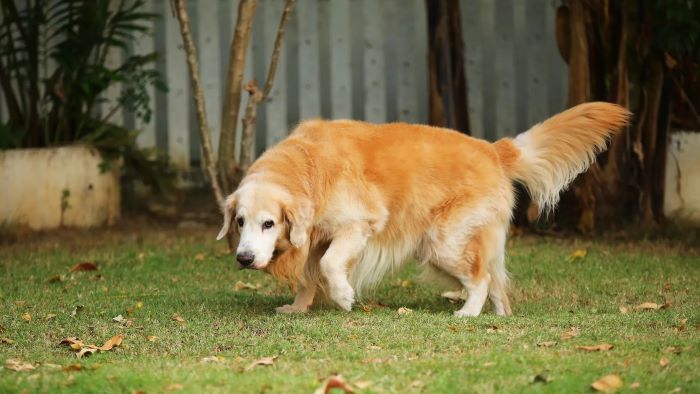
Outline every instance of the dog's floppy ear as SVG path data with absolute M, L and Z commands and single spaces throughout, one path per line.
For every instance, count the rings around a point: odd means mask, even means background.
M 312 224 L 314 213 L 312 203 L 307 200 L 301 200 L 285 205 L 284 210 L 285 219 L 289 225 L 289 239 L 293 246 L 298 248 L 305 244 L 307 241 L 309 231 Z
M 226 199 L 223 206 L 221 208 L 224 216 L 223 225 L 216 239 L 220 240 L 228 234 L 232 220 L 233 212 L 235 212 L 236 199 L 234 194 L 230 194 Z

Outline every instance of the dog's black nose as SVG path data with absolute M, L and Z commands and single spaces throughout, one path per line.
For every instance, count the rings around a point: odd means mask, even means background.
M 254 261 L 255 257 L 253 253 L 249 252 L 241 252 L 243 253 L 238 253 L 236 257 L 237 261 L 243 266 L 250 266 Z

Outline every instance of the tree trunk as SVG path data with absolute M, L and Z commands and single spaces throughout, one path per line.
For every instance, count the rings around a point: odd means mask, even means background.
M 429 75 L 429 92 L 430 124 L 457 130 L 466 134 L 470 134 L 467 94 L 467 83 L 465 74 L 464 51 L 460 18 L 459 2 L 450 0 L 426 0 L 428 24 L 429 53 L 428 57 Z

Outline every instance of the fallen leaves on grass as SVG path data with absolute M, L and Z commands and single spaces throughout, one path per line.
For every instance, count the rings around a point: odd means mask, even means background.
M 583 249 L 576 249 L 567 257 L 567 261 L 571 263 L 579 260 L 583 260 L 587 255 L 587 250 Z
M 123 335 L 116 335 L 105 342 L 105 344 L 99 347 L 95 345 L 87 345 L 83 343 L 83 341 L 76 337 L 69 337 L 62 340 L 59 344 L 67 344 L 73 350 L 77 350 L 76 356 L 80 358 L 91 355 L 99 351 L 102 352 L 109 351 L 118 346 L 120 346 L 123 340 Z
M 613 393 L 619 390 L 623 385 L 623 380 L 619 376 L 614 374 L 603 376 L 603 377 L 594 382 L 591 386 L 594 390 L 607 393 Z
M 626 314 L 630 311 L 629 310 L 626 306 L 620 306 L 619 309 L 620 313 L 622 314 Z
M 147 340 L 151 342 L 155 342 L 158 338 L 158 336 L 150 335 L 148 337 L 147 335 Z
M 662 368 L 668 366 L 670 362 L 668 358 L 664 356 L 659 360 L 659 364 Z
M 195 255 L 194 259 L 197 261 L 203 261 L 205 259 L 205 255 L 203 253 L 199 253 Z
M 409 288 L 413 287 L 413 282 L 409 280 L 404 280 L 399 284 L 404 288 Z
M 343 379 L 341 375 L 334 375 L 327 378 L 319 388 L 314 391 L 314 394 L 326 394 L 330 393 L 334 389 L 339 389 L 346 393 L 353 393 L 354 391 Z
M 533 376 L 531 380 L 531 384 L 541 383 L 546 384 L 552 381 L 552 379 L 548 376 L 544 374 L 538 374 L 534 376 Z
M 165 387 L 164 390 L 166 392 L 178 391 L 184 389 L 184 385 L 178 383 L 174 383 Z
M 45 318 L 44 319 L 45 321 L 49 321 L 54 319 L 57 315 L 55 314 L 47 314 Z
M 47 280 L 48 283 L 57 283 L 62 282 L 65 280 L 65 276 L 63 275 L 54 275 Z
M 675 327 L 675 331 L 677 332 L 681 332 L 685 330 L 686 328 L 687 321 L 688 319 L 686 318 L 682 318 L 684 319 L 681 319 L 677 327 Z
M 271 357 L 265 357 L 257 360 L 248 365 L 244 370 L 249 371 L 259 366 L 268 366 L 273 365 L 277 356 L 273 356 Z
M 186 320 L 180 316 L 176 314 L 174 314 L 171 316 L 171 320 L 176 321 L 180 323 L 186 323 Z
M 540 347 L 549 348 L 547 347 L 552 347 L 556 346 L 557 342 L 555 341 L 546 341 L 538 343 L 537 342 L 537 346 Z
M 71 317 L 75 317 L 78 313 L 84 309 L 84 306 L 82 305 L 76 305 L 70 315 Z
M 218 356 L 208 356 L 201 359 L 200 362 L 205 363 L 216 363 L 220 362 L 224 360 L 224 357 Z
M 606 351 L 611 349 L 615 346 L 611 344 L 603 343 L 605 344 L 592 345 L 588 345 L 576 346 L 576 349 L 586 351 Z
M 372 384 L 372 382 L 371 381 L 363 380 L 358 380 L 360 381 L 355 381 L 354 384 L 356 387 L 362 390 L 369 388 Z
M 31 321 L 32 319 L 32 317 L 30 313 L 28 312 L 24 312 L 22 315 L 22 319 L 27 322 Z
M 561 334 L 560 338 L 563 340 L 567 340 L 577 336 L 580 334 L 580 330 L 576 327 L 571 327 L 570 329 Z
M 75 264 L 70 270 L 70 272 L 89 271 L 95 271 L 98 269 L 96 263 L 92 262 L 82 262 Z
M 247 282 L 237 281 L 233 288 L 235 290 L 233 291 L 250 290 L 258 290 L 261 286 L 259 283 L 254 285 L 250 283 Z
M 6 359 L 4 366 L 5 368 L 11 370 L 18 372 L 30 371 L 35 369 L 35 366 L 30 363 L 26 362 L 16 359 Z
M 641 384 L 638 382 L 632 382 L 634 383 L 630 384 L 629 388 L 632 389 L 637 389 L 641 387 Z
M 401 307 L 398 309 L 398 313 L 401 314 L 409 314 L 413 312 L 413 310 L 405 307 Z
M 657 310 L 666 308 L 670 305 L 668 303 L 660 304 L 655 303 L 651 302 L 645 302 L 641 304 L 640 304 L 635 307 L 635 309 L 640 310 Z
M 83 367 L 81 364 L 71 364 L 63 367 L 63 371 L 68 372 L 73 372 L 82 371 Z
M 8 338 L 4 337 L 0 337 L 0 344 L 4 343 L 9 345 L 14 344 L 14 341 Z

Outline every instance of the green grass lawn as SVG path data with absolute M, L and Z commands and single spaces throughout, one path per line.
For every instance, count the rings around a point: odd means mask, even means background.
M 508 266 L 513 278 L 511 297 L 514 315 L 505 319 L 491 314 L 488 304 L 480 318 L 454 318 L 451 313 L 460 306 L 440 297 L 440 288 L 414 281 L 416 269 L 410 268 L 387 279 L 371 298 L 348 313 L 322 306 L 305 315 L 275 315 L 273 307 L 292 302 L 292 293 L 261 272 L 239 271 L 225 254 L 225 244 L 212 241 L 217 229 L 195 232 L 161 231 L 134 235 L 105 232 L 74 232 L 68 239 L 47 237 L 0 246 L 0 336 L 15 342 L 0 344 L 0 364 L 11 358 L 33 363 L 35 369 L 24 373 L 0 368 L 0 392 L 171 392 L 313 392 L 325 377 L 338 373 L 359 392 L 591 392 L 591 383 L 608 373 L 621 376 L 626 391 L 666 393 L 675 391 L 700 392 L 700 260 L 697 249 L 666 243 L 561 240 L 553 238 L 521 238 L 510 241 Z M 58 342 L 73 335 L 98 346 L 117 334 L 125 335 L 121 347 L 79 360 L 71 349 Z M 69 268 L 81 261 L 96 261 L 99 271 L 70 273 Z M 614 344 L 612 350 L 596 352 L 577 350 L 576 345 Z M 668 303 L 665 309 L 644 312 L 634 308 L 643 302 Z M 255 359 L 277 356 L 273 365 L 246 369 Z M 575 249 L 586 249 L 587 257 L 572 262 L 566 259 Z M 258 289 L 235 289 L 238 281 L 261 285 Z M 119 315 L 132 322 L 129 327 L 112 319 Z M 567 340 L 560 337 L 573 328 L 579 334 Z M 398 314 L 399 307 L 411 308 L 413 313 Z M 538 342 L 557 342 L 552 347 L 539 347 Z M 218 355 L 214 362 L 202 362 L 202 358 Z M 172 315 L 181 316 L 186 322 L 173 321 Z M 72 364 L 80 364 L 80 370 L 69 370 Z

